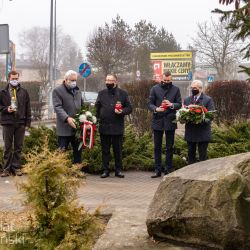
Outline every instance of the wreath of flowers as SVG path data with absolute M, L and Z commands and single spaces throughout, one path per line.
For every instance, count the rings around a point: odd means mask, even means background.
M 206 123 L 211 121 L 214 119 L 216 111 L 208 111 L 206 107 L 198 105 L 191 105 L 187 106 L 184 106 L 176 112 L 176 121 L 178 121 L 183 124 L 186 123 L 197 124 Z
M 75 115 L 76 129 L 76 135 L 80 142 L 79 145 L 78 149 L 80 150 L 82 148 L 87 148 L 92 149 L 94 146 L 94 141 L 95 133 L 97 129 L 96 127 L 97 119 L 95 115 L 84 107 Z

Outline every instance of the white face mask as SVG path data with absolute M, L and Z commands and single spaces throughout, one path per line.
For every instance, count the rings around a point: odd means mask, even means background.
M 18 80 L 10 80 L 10 84 L 14 87 L 15 87 L 19 84 Z
M 76 87 L 76 81 L 70 81 L 67 83 L 69 87 L 73 89 L 74 88 Z

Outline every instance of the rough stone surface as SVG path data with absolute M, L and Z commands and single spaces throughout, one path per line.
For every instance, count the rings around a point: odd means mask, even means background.
M 95 245 L 93 250 L 156 250 L 193 250 L 197 248 L 195 248 L 180 246 L 171 243 L 155 241 L 148 236 L 145 222 L 146 216 L 146 209 L 141 209 L 134 208 L 133 210 L 129 210 L 125 208 L 119 208 L 114 211 L 110 220 L 109 221 L 104 234 L 100 238 Z
M 149 235 L 162 238 L 175 240 L 179 242 L 195 244 L 197 246 L 212 247 L 220 249 L 250 250 L 250 153 L 236 155 L 222 158 L 214 159 L 190 165 L 175 172 L 165 177 L 159 186 L 149 207 L 147 218 L 147 227 Z

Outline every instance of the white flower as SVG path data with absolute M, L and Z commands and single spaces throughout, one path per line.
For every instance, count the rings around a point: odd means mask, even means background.
M 176 119 L 178 120 L 180 116 L 180 112 L 178 110 L 176 114 Z
M 185 112 L 189 112 L 189 109 L 185 108 L 181 108 L 179 111 Z
M 92 113 L 90 111 L 86 111 L 85 115 L 88 117 L 92 117 Z
M 92 116 L 92 120 L 94 124 L 97 122 L 97 118 L 94 116 Z
M 87 116 L 83 114 L 82 113 L 79 117 L 79 121 L 82 122 L 88 121 L 87 120 Z

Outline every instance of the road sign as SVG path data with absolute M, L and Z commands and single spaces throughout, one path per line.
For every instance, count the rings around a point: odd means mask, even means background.
M 208 75 L 207 80 L 209 83 L 214 81 L 214 76 L 212 75 Z
M 189 71 L 188 75 L 187 76 L 188 80 L 191 81 L 193 77 L 192 72 L 193 71 Z
M 91 73 L 91 68 L 89 64 L 87 63 L 82 63 L 79 67 L 79 73 L 82 77 L 87 78 Z

